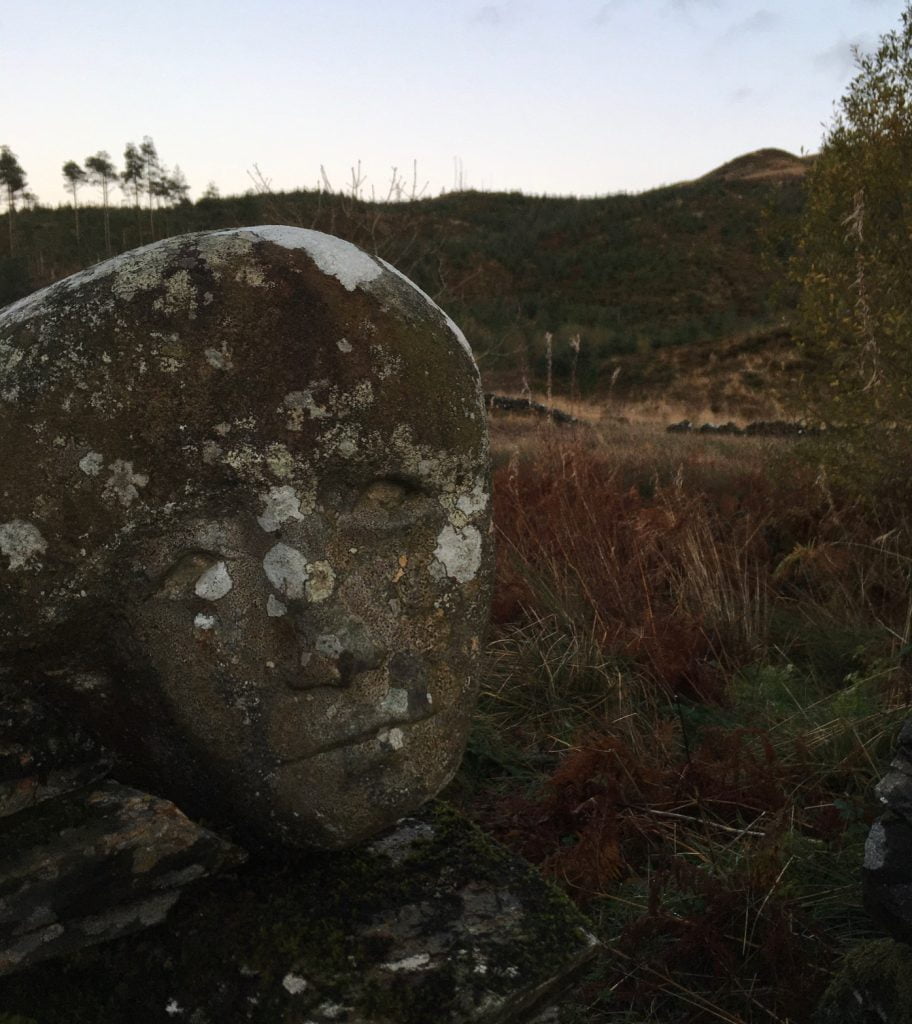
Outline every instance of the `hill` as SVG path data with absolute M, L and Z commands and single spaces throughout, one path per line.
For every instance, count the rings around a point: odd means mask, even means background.
M 738 158 L 697 180 L 640 193 L 581 198 L 467 191 L 412 202 L 370 203 L 344 195 L 306 191 L 209 199 L 154 211 L 122 207 L 111 210 L 111 231 L 118 250 L 129 249 L 159 237 L 194 230 L 262 223 L 290 223 L 335 233 L 385 257 L 411 276 L 462 324 L 487 374 L 509 372 L 540 381 L 546 372 L 546 334 L 552 335 L 552 366 L 557 379 L 574 377 L 584 390 L 599 390 L 621 357 L 648 358 L 655 350 L 697 344 L 707 345 L 781 324 L 791 299 L 778 285 L 803 199 L 801 175 L 808 162 L 779 150 L 762 150 Z M 0 259 L 0 305 L 104 257 L 102 210 L 95 205 L 80 208 L 81 242 L 77 247 L 72 207 L 21 210 L 14 220 L 15 253 Z M 8 236 L 7 214 L 0 217 L 0 239 Z
M 804 178 L 813 161 L 813 156 L 797 157 L 786 151 L 774 148 L 764 148 L 736 158 L 707 173 L 699 180 L 710 181 L 756 181 L 779 182 Z

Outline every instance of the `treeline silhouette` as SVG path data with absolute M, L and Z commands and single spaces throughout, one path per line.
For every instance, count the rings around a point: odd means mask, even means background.
M 396 265 L 456 317 L 488 368 L 509 367 L 540 374 L 546 357 L 544 337 L 550 332 L 554 375 L 575 373 L 578 384 L 592 383 L 613 356 L 723 337 L 781 322 L 792 306 L 792 296 L 779 286 L 804 198 L 800 180 L 719 181 L 711 177 L 647 192 L 586 199 L 468 191 L 403 201 L 375 202 L 328 189 L 275 193 L 262 178 L 247 195 L 220 197 L 214 188 L 194 203 L 184 193 L 167 199 L 142 191 L 132 193 L 125 205 L 80 205 L 78 234 L 72 205 L 53 209 L 33 203 L 15 213 L 11 248 L 0 257 L 0 306 L 106 257 L 167 236 L 193 231 L 269 223 L 286 223 L 328 232 L 348 239 Z M 8 233 L 7 214 L 0 216 L 0 240 Z

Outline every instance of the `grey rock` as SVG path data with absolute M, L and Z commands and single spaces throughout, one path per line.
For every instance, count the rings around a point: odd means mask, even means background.
M 0 433 L 4 454 L 4 484 L 0 497 L 0 667 L 16 665 L 20 677 L 51 680 L 53 704 L 90 727 L 130 770 L 138 784 L 247 837 L 333 848 L 363 840 L 418 807 L 451 779 L 461 757 L 477 686 L 492 580 L 488 444 L 478 372 L 461 332 L 433 302 L 387 264 L 338 239 L 303 229 L 269 226 L 174 237 L 98 265 L 0 311 Z
M 875 788 L 875 793 L 887 812 L 871 826 L 866 843 L 862 875 L 865 906 L 871 915 L 888 933 L 901 942 L 912 943 L 912 720 L 907 720 L 900 731 L 895 756 L 889 769 Z
M 526 864 L 489 841 L 445 805 L 435 804 L 366 847 L 294 859 L 290 851 L 280 862 L 252 861 L 235 876 L 193 887 L 173 910 L 166 926 L 99 947 L 62 972 L 39 968 L 0 982 L 0 1010 L 74 1024 L 87 1012 L 110 1023 L 148 1024 L 176 1019 L 206 1022 L 385 1024 L 499 1024 L 526 1019 L 536 1005 L 554 1000 L 594 952 L 595 944 L 580 913 Z
M 912 943 L 912 823 L 899 815 L 887 814 L 878 819 L 871 828 L 866 842 L 864 863 L 862 873 L 864 904 L 869 913 L 885 931 L 900 941 Z
M 0 975 L 24 969 L 42 961 L 161 922 L 177 900 L 183 887 L 216 870 L 243 862 L 242 852 L 189 820 L 170 803 L 113 782 L 105 782 L 96 787 L 72 793 L 0 819 Z

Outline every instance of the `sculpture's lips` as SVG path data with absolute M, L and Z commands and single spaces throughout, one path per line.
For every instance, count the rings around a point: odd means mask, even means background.
M 373 723 L 368 727 L 347 733 L 329 742 L 314 746 L 311 750 L 291 757 L 278 760 L 277 767 L 283 767 L 305 761 L 318 755 L 328 753 L 344 747 L 353 746 L 379 738 L 379 734 L 385 730 L 402 729 L 428 720 L 437 714 L 437 710 L 430 710 L 425 713 L 405 718 L 391 718 Z

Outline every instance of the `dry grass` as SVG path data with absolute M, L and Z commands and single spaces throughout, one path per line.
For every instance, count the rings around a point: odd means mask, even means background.
M 606 1021 L 807 1021 L 841 951 L 867 932 L 856 882 L 863 838 L 872 813 L 869 788 L 886 762 L 895 728 L 909 709 L 910 531 L 901 509 L 885 509 L 879 522 L 849 500 L 835 496 L 800 463 L 788 460 L 794 442 L 667 435 L 653 424 L 612 422 L 589 408 L 586 427 L 570 430 L 513 418 L 493 420 L 498 573 L 488 680 L 462 780 L 462 798 L 481 823 L 563 885 L 594 917 L 608 952 L 581 986 L 565 1020 L 588 1024 Z

